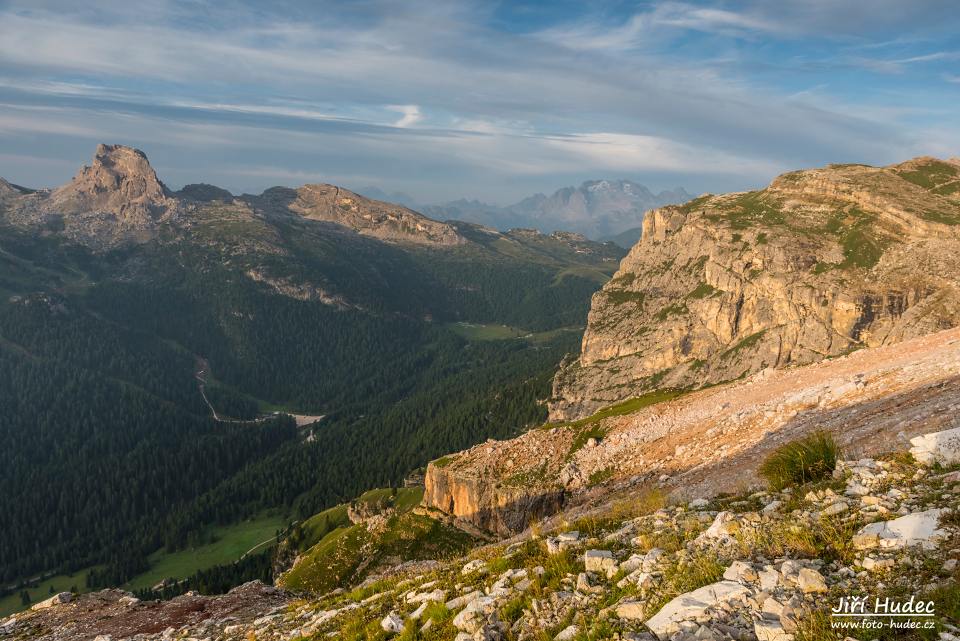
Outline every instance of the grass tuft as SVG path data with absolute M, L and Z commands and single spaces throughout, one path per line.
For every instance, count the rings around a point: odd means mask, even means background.
M 825 431 L 817 431 L 803 438 L 783 445 L 767 457 L 760 466 L 759 473 L 768 483 L 773 490 L 778 491 L 790 486 L 826 479 L 832 474 L 841 452 L 839 447 L 830 433 Z

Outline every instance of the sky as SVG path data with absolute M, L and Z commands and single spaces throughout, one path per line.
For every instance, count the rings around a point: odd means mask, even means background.
M 835 162 L 892 163 L 917 155 L 960 156 L 960 13 L 952 1 L 836 0 L 713 2 L 482 2 L 470 0 L 220 3 L 191 0 L 53 2 L 0 0 L 0 177 L 31 187 L 55 186 L 71 178 L 100 142 L 131 145 L 146 152 L 161 178 L 174 189 L 191 182 L 213 183 L 237 193 L 257 193 L 270 186 L 318 182 L 404 193 L 425 204 L 466 197 L 500 205 L 592 178 L 628 178 L 658 189 L 682 186 L 692 193 L 755 189 L 783 171 Z

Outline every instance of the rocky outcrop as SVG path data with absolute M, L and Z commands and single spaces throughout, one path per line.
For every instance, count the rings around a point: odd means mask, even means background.
M 73 180 L 51 192 L 48 207 L 62 213 L 75 213 L 93 211 L 113 213 L 123 219 L 155 218 L 173 204 L 170 198 L 170 192 L 158 178 L 143 151 L 124 146 L 99 144 L 97 148 L 91 165 L 82 167 Z
M 926 464 L 954 465 L 960 463 L 960 428 L 956 429 L 919 436 L 911 440 L 913 447 L 909 450 L 916 460 Z
M 579 359 L 568 361 L 556 376 L 550 410 L 551 420 L 575 419 L 653 389 L 690 387 L 736 379 L 766 368 L 806 364 L 864 347 L 883 345 L 960 324 L 960 181 L 960 165 L 922 157 L 893 167 L 841 166 L 784 174 L 762 191 L 698 198 L 686 204 L 654 210 L 644 220 L 643 237 L 622 262 L 618 274 L 594 297 Z
M 429 464 L 426 472 L 423 505 L 428 508 L 442 511 L 469 526 L 483 531 L 506 536 L 526 529 L 532 521 L 557 512 L 564 504 L 564 491 L 558 487 L 544 487 L 534 483 L 527 484 L 498 477 L 492 469 L 476 465 L 476 461 L 468 456 L 459 461 L 436 461 Z

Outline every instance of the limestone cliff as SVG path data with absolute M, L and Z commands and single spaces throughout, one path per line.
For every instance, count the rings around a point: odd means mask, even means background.
M 642 240 L 626 255 L 616 276 L 594 297 L 579 359 L 566 362 L 556 377 L 550 408 L 551 420 L 572 420 L 653 389 L 694 387 L 735 379 L 762 369 L 810 363 L 866 346 L 881 345 L 960 325 L 960 162 L 921 158 L 881 169 L 862 165 L 836 165 L 781 175 L 761 191 L 701 197 L 686 204 L 655 209 L 645 217 Z
M 521 471 L 520 462 L 511 458 L 499 459 L 488 455 L 499 450 L 488 443 L 466 451 L 457 456 L 432 462 L 427 467 L 423 505 L 428 508 L 439 510 L 463 522 L 470 527 L 501 535 L 508 535 L 525 529 L 532 521 L 556 512 L 562 507 L 564 500 L 563 488 L 559 486 L 544 487 L 529 476 L 526 468 L 521 475 L 511 476 L 510 471 L 516 463 L 516 471 Z

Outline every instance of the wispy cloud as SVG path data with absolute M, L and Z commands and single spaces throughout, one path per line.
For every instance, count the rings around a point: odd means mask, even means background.
M 918 64 L 960 60 L 960 51 L 940 51 L 936 52 L 893 59 L 863 58 L 855 58 L 854 62 L 866 68 L 885 73 L 904 73 L 910 66 Z
M 412 126 L 421 121 L 423 117 L 420 111 L 419 105 L 389 105 L 388 109 L 401 113 L 402 117 L 392 124 L 397 127 L 404 128 Z
M 618 4 L 550 8 L 550 18 L 512 31 L 495 20 L 493 5 L 468 0 L 395 2 L 368 0 L 358 4 L 287 2 L 277 8 L 256 4 L 208 5 L 186 1 L 73 3 L 11 0 L 0 7 L 0 127 L 11 153 L 40 147 L 48 157 L 86 157 L 94 141 L 111 140 L 143 146 L 179 179 L 203 179 L 212 172 L 234 190 L 262 188 L 278 175 L 258 171 L 268 166 L 285 176 L 333 176 L 412 192 L 419 184 L 421 200 L 496 192 L 502 200 L 607 172 L 715 190 L 761 183 L 783 168 L 847 159 L 886 163 L 932 139 L 926 125 L 916 125 L 916 108 L 940 104 L 934 85 L 951 90 L 957 45 L 949 10 L 939 22 L 927 19 L 942 3 L 907 11 L 891 0 L 879 0 L 876 10 L 840 0 L 713 2 L 658 2 L 627 12 Z M 935 83 L 913 90 L 910 106 L 893 97 L 904 69 L 928 71 Z M 956 117 L 931 110 L 929 128 L 950 129 Z M 50 178 L 31 168 L 19 181 L 48 183 Z M 0 175 L 23 169 L 0 161 Z

